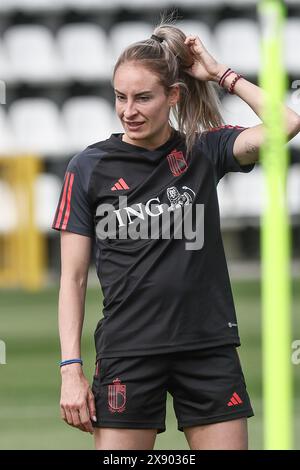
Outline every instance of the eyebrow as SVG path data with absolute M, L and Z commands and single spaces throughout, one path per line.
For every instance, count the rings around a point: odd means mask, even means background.
M 135 94 L 135 96 L 137 96 L 145 94 L 150 94 L 153 92 L 150 90 L 146 90 Z M 126 95 L 125 94 L 121 92 L 116 89 L 114 89 L 115 92 L 122 95 Z

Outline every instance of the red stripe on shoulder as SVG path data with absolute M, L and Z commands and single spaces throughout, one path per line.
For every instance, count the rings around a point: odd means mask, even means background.
M 208 132 L 211 132 L 216 131 L 222 129 L 244 129 L 245 127 L 246 126 L 232 125 L 224 125 L 216 127 L 209 129 L 208 128 Z
M 60 228 L 60 225 L 63 212 L 65 205 L 66 199 L 67 189 L 69 182 L 70 173 L 68 172 L 67 171 L 66 177 L 63 188 L 63 193 L 61 199 L 60 205 L 59 207 L 57 216 L 55 222 L 54 220 L 54 225 L 56 229 Z
M 71 173 L 70 180 L 68 188 L 67 201 L 67 206 L 63 223 L 62 227 L 62 231 L 66 229 L 70 214 L 70 207 L 71 203 L 72 189 L 74 178 L 74 173 Z

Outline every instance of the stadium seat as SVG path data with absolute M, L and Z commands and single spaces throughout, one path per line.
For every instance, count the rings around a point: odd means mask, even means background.
M 13 2 L 18 10 L 24 11 L 27 12 L 40 12 L 45 13 L 43 12 L 59 11 L 63 9 L 64 7 L 65 0 L 13 0 Z
M 51 174 L 42 173 L 36 178 L 35 183 L 34 189 L 35 203 L 34 205 L 35 209 L 35 221 L 38 228 L 42 233 L 48 232 L 53 233 L 51 226 L 54 217 L 62 186 L 62 182 L 60 178 L 55 175 Z
M 69 8 L 80 11 L 84 11 L 90 12 L 88 11 L 107 10 L 111 10 L 116 9 L 119 5 L 119 0 L 64 0 L 65 5 Z
M 0 5 L 0 13 L 3 14 L 10 13 L 14 11 L 15 7 L 15 0 L 1 0 Z
M 9 184 L 5 180 L 0 180 L 0 194 L 1 206 L 0 229 L 0 233 L 5 234 L 10 232 L 16 228 L 18 221 L 17 210 L 15 196 Z
M 34 25 L 22 25 L 20 26 L 14 26 L 8 29 L 4 35 L 4 42 L 6 47 L 13 72 L 17 79 L 22 81 L 31 83 L 56 82 L 60 82 L 64 80 L 63 64 L 59 60 L 54 41 L 49 29 L 44 26 Z
M 217 191 L 219 203 L 219 207 L 221 220 L 225 222 L 230 218 L 234 212 L 234 202 L 232 193 L 232 189 L 229 183 L 228 176 L 229 175 L 225 175 L 219 182 L 217 186 Z
M 234 209 L 232 213 L 232 217 L 237 218 L 244 218 L 247 220 L 247 224 L 253 224 L 255 227 L 258 223 L 258 219 L 264 209 L 266 201 L 265 196 L 265 185 L 263 172 L 260 165 L 258 163 L 250 173 L 232 172 L 228 174 L 228 183 L 232 192 L 232 196 L 234 203 Z
M 197 35 L 203 43 L 206 49 L 214 56 L 217 54 L 210 29 L 208 25 L 200 21 L 190 20 L 181 20 L 176 22 L 176 26 L 180 29 L 187 35 Z
M 250 127 L 255 126 L 262 123 L 261 119 L 257 116 L 249 105 L 237 96 L 233 95 L 225 95 L 221 102 L 221 112 L 224 120 L 232 125 L 238 125 L 246 127 Z
M 74 153 L 82 150 L 87 146 L 93 143 L 109 138 L 112 132 L 112 106 L 105 100 L 96 96 L 87 96 L 85 97 L 74 97 L 65 102 L 62 109 L 62 117 L 66 130 L 69 151 Z
M 124 129 L 119 118 L 117 116 L 115 112 L 116 111 L 113 111 L 112 122 L 112 133 L 123 133 L 124 131 Z
M 184 8 L 192 8 L 190 9 L 197 8 L 195 9 L 204 8 L 215 8 L 223 5 L 224 4 L 224 0 L 201 0 L 199 3 L 199 0 L 173 0 L 172 5 L 180 7 L 182 7 L 184 3 Z
M 287 182 L 287 196 L 289 211 L 290 215 L 300 215 L 300 164 L 294 164 L 289 167 Z
M 238 73 L 255 75 L 259 72 L 260 64 L 259 29 L 258 24 L 254 21 L 240 18 L 238 19 L 233 19 L 223 20 L 218 23 L 215 30 L 215 37 L 218 61 L 229 66 Z
M 116 24 L 110 31 L 110 39 L 113 58 L 114 62 L 115 62 L 122 51 L 129 45 L 135 42 L 144 40 L 149 39 L 154 29 L 149 23 L 132 21 L 133 22 L 124 22 Z
M 8 121 L 6 114 L 4 110 L 3 106 L 0 106 L 0 137 L 1 135 L 0 142 L 0 155 L 6 155 L 10 154 L 13 150 L 13 139 L 11 130 Z
M 236 7 L 240 8 L 247 7 L 251 6 L 256 7 L 258 3 L 258 0 L 223 0 L 223 4 L 230 7 Z
M 111 76 L 111 58 L 106 35 L 102 28 L 94 24 L 88 23 L 74 23 L 63 26 L 58 33 L 57 40 L 63 62 L 65 66 L 67 75 L 71 79 L 85 82 L 101 80 L 108 80 Z
M 1 80 L 2 80 L 8 84 L 15 82 L 15 78 L 12 69 L 10 62 L 9 63 L 7 52 L 5 46 L 1 40 L 0 41 L 0 71 Z
M 285 25 L 284 32 L 284 62 L 288 73 L 296 75 L 299 74 L 300 70 L 299 52 L 297 47 L 300 43 L 300 19 L 294 17 L 288 19 Z
M 44 98 L 24 98 L 16 101 L 10 106 L 9 113 L 9 118 L 13 131 L 16 145 L 19 152 L 25 153 L 32 152 L 41 156 L 59 157 L 64 155 L 66 150 L 65 141 L 65 134 L 60 117 L 60 113 L 55 103 L 48 99 Z

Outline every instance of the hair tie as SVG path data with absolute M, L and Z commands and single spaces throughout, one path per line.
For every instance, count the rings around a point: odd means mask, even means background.
M 151 39 L 153 39 L 161 43 L 162 43 L 164 39 L 155 35 L 156 34 L 152 34 L 151 37 Z

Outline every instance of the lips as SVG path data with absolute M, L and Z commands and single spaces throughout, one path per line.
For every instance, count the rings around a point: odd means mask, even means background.
M 145 122 L 125 122 L 126 125 L 129 129 L 134 130 L 135 130 L 141 127 L 144 123 Z

